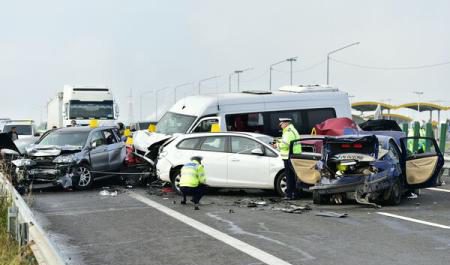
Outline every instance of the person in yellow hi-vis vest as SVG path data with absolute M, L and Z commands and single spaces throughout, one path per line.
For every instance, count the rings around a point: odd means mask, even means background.
M 186 163 L 181 170 L 180 187 L 183 197 L 181 204 L 186 204 L 186 196 L 190 195 L 195 206 L 194 210 L 199 210 L 199 203 L 205 192 L 205 184 L 206 178 L 203 165 L 201 163 L 202 157 L 197 156 L 192 157 L 190 162 Z
M 289 159 L 289 146 L 292 141 L 300 139 L 300 135 L 292 123 L 292 119 L 288 118 L 279 118 L 280 123 L 279 124 L 282 129 L 282 137 L 277 141 L 276 146 L 280 152 L 281 157 L 283 160 L 285 169 L 286 181 L 286 186 L 287 184 L 284 200 L 290 200 L 295 199 L 296 195 L 296 177 Z M 296 143 L 293 148 L 293 153 L 298 154 L 302 152 L 300 143 Z

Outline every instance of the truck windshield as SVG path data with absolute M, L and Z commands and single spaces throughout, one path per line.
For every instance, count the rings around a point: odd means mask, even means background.
M 169 134 L 182 133 L 186 133 L 194 121 L 195 121 L 196 117 L 194 116 L 185 115 L 171 112 L 167 112 L 160 120 L 157 124 L 157 133 Z
M 69 119 L 88 119 L 92 118 L 97 119 L 114 119 L 114 114 L 113 101 L 89 102 L 71 101 L 69 109 Z
M 10 132 L 12 127 L 16 127 L 17 134 L 20 135 L 32 135 L 32 125 L 19 125 L 7 124 L 9 125 L 5 125 L 3 129 L 3 132 Z
M 85 144 L 87 140 L 89 133 L 89 131 L 66 132 L 60 131 L 55 131 L 48 134 L 42 139 L 40 140 L 39 145 L 44 145 L 67 146 L 74 146 L 83 147 Z

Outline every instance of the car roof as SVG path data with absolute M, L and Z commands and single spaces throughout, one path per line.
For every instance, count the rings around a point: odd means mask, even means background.
M 220 135 L 227 136 L 247 136 L 252 138 L 263 137 L 268 137 L 273 138 L 273 137 L 268 135 L 256 133 L 248 132 L 218 132 L 214 133 L 210 132 L 205 132 L 207 133 L 196 133 L 184 134 L 180 134 L 181 138 L 201 137 L 210 136 L 216 136 Z

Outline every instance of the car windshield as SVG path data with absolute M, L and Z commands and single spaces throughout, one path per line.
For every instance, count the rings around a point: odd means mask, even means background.
M 18 135 L 32 135 L 32 125 L 19 125 L 7 124 L 9 125 L 5 125 L 3 129 L 4 132 L 10 132 L 12 127 L 16 127 L 16 132 L 17 130 Z
M 114 119 L 113 108 L 113 101 L 93 102 L 87 102 L 71 101 L 69 109 L 69 119 L 88 119 L 92 118 L 97 119 Z
M 194 116 L 190 116 L 176 113 L 168 112 L 161 118 L 157 125 L 157 133 L 169 134 L 182 133 L 186 133 L 187 131 L 195 120 L 197 118 Z
M 89 133 L 89 131 L 76 131 L 78 132 L 70 131 L 71 132 L 65 131 L 56 131 L 48 134 L 37 144 L 41 145 L 45 145 L 66 146 L 74 146 L 83 147 L 85 144 L 87 140 Z

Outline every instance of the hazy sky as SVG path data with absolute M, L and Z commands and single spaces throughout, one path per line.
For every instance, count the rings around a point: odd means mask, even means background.
M 202 92 L 228 91 L 228 74 L 234 70 L 250 67 L 255 68 L 241 75 L 241 89 L 268 89 L 269 64 L 296 55 L 300 59 L 294 66 L 294 84 L 314 84 L 326 82 L 326 53 L 356 40 L 362 44 L 335 54 L 335 59 L 355 64 L 382 67 L 396 67 L 425 65 L 450 61 L 450 1 L 380 1 L 297 0 L 293 1 L 232 0 L 220 1 L 190 0 L 128 1 L 99 0 L 53 1 L 2 1 L 0 11 L 0 117 L 20 118 L 46 118 L 46 103 L 65 84 L 99 85 L 104 84 L 112 88 L 120 104 L 121 119 L 128 119 L 128 96 L 132 88 L 134 96 L 134 119 L 139 119 L 139 99 L 142 92 L 194 81 L 194 86 L 179 87 L 179 97 L 196 93 L 198 80 L 217 75 L 222 77 L 202 84 Z M 372 100 L 389 99 L 395 104 L 418 100 L 412 91 L 419 90 L 424 91 L 424 100 L 441 100 L 443 104 L 450 104 L 450 65 L 416 70 L 372 70 L 331 62 L 331 83 L 355 96 L 352 100 Z M 280 64 L 273 73 L 273 88 L 289 83 L 288 64 Z M 162 108 L 173 104 L 173 88 L 159 93 L 159 103 Z M 154 112 L 154 95 L 149 93 L 143 97 L 145 117 Z

